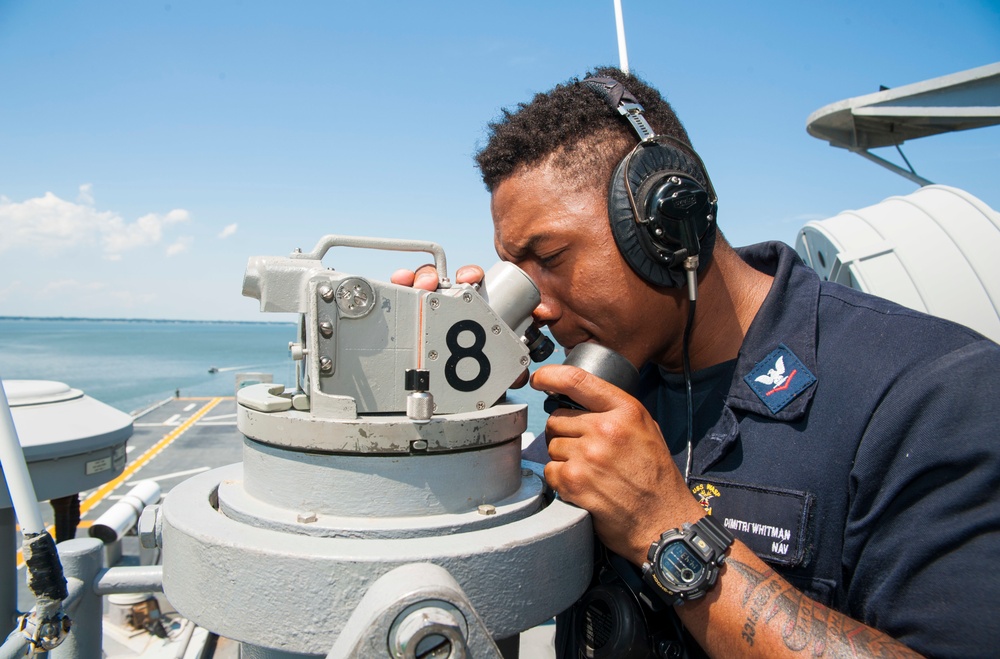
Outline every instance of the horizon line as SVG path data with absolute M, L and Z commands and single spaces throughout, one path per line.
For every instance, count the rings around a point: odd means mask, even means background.
M 0 315 L 0 320 L 74 321 L 111 322 L 143 322 L 166 323 L 198 323 L 221 324 L 277 324 L 296 325 L 294 321 L 263 320 L 207 320 L 158 318 L 94 317 L 64 316 L 26 316 L 22 315 L 14 316 Z

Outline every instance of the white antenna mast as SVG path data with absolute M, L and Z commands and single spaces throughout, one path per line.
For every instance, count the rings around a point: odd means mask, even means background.
M 629 69 L 622 10 L 621 0 L 614 0 L 615 15 L 616 21 L 618 48 L 619 52 L 620 68 L 625 74 L 630 74 Z

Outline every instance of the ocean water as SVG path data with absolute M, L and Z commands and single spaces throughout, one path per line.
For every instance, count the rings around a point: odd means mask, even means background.
M 180 392 L 181 396 L 230 396 L 234 394 L 236 371 L 260 371 L 273 373 L 275 381 L 291 384 L 294 380 L 294 362 L 289 358 L 288 343 L 296 337 L 296 325 L 289 323 L 203 323 L 197 322 L 37 319 L 0 319 L 0 376 L 4 379 L 37 379 L 63 382 L 127 413 L 134 412 Z M 219 368 L 219 373 L 208 373 L 211 367 Z
M 292 323 L 228 323 L 62 319 L 22 319 L 0 318 L 0 378 L 50 380 L 63 382 L 127 413 L 139 411 L 179 392 L 180 396 L 233 396 L 236 372 L 255 371 L 271 373 L 275 382 L 291 387 L 295 377 L 294 363 L 289 356 L 288 343 L 296 339 L 297 327 Z M 509 398 L 529 404 L 528 431 L 538 434 L 544 427 L 546 416 L 543 410 L 544 394 L 525 387 L 511 392 Z M 558 349 L 547 362 L 560 363 L 564 355 Z M 211 366 L 220 370 L 209 374 Z

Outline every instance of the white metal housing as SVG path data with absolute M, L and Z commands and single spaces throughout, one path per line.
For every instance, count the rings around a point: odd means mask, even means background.
M 964 324 L 996 341 L 1000 341 L 1000 221 L 1000 214 L 969 193 L 952 187 L 931 185 L 905 196 L 895 196 L 863 209 L 844 211 L 832 218 L 807 223 L 798 234 L 795 247 L 800 256 L 825 279 L 892 300 L 905 306 Z

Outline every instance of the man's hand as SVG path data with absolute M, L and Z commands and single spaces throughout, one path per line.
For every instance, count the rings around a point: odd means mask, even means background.
M 583 370 L 570 366 L 549 365 L 541 368 L 532 376 L 531 385 L 537 389 L 566 395 L 589 411 L 562 409 L 550 415 L 545 430 L 551 462 L 545 467 L 545 479 L 565 501 L 574 503 L 592 513 L 596 534 L 609 549 L 639 565 L 645 560 L 649 546 L 664 531 L 704 517 L 704 511 L 688 489 L 671 456 L 658 426 L 639 401 L 618 388 Z
M 645 562 L 648 547 L 663 531 L 700 518 L 705 514 L 687 487 L 668 450 L 657 425 L 637 400 L 601 379 L 575 367 L 550 365 L 540 368 L 530 380 L 534 388 L 566 395 L 589 411 L 559 409 L 550 416 L 545 429 L 552 461 L 545 466 L 545 479 L 564 499 L 590 511 L 596 533 L 609 549 L 635 563 Z M 757 656 L 780 657 L 802 656 L 914 658 L 919 656 L 886 635 L 808 599 L 766 565 L 738 540 L 732 547 L 715 588 L 706 596 L 676 609 L 687 627 L 710 656 L 731 657 Z
M 427 264 L 419 267 L 414 271 L 403 269 L 396 270 L 391 276 L 390 281 L 395 284 L 433 291 L 437 289 L 439 281 L 437 271 L 433 265 Z M 485 273 L 481 267 L 476 265 L 468 265 L 460 268 L 456 271 L 455 278 L 456 283 L 476 284 L 482 281 Z

